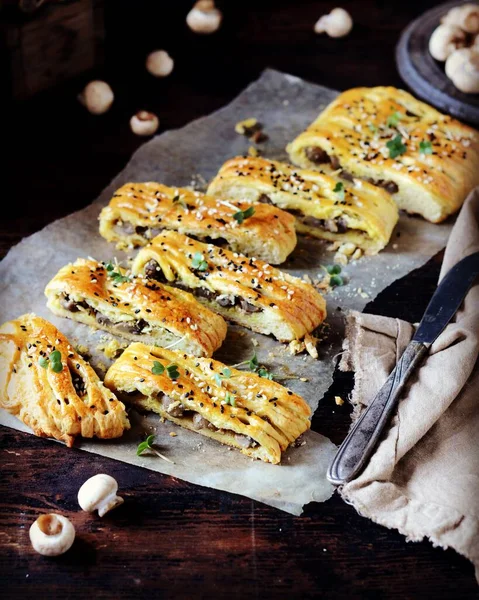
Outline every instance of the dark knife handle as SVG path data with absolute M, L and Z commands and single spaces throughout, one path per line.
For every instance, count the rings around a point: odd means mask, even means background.
M 358 420 L 340 447 L 328 471 L 328 478 L 330 482 L 336 485 L 344 484 L 356 477 L 364 467 L 378 442 L 384 428 L 397 404 L 406 383 L 410 375 L 428 351 L 428 346 L 416 341 L 411 341 L 385 383 L 369 406 Z

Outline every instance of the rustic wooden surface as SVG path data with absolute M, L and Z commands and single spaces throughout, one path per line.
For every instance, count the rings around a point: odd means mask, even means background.
M 362 518 L 336 496 L 324 504 L 310 504 L 302 517 L 293 517 L 248 499 L 187 484 L 181 481 L 2 428 L 0 432 L 0 592 L 3 598 L 313 598 L 473 598 L 478 594 L 471 564 L 453 552 L 433 548 L 428 542 L 406 543 L 402 536 Z M 113 83 L 117 99 L 110 113 L 102 117 L 90 117 L 76 102 L 76 95 L 88 78 L 75 81 L 9 109 L 4 147 L 7 151 L 0 226 L 0 253 L 51 221 L 88 204 L 123 166 L 142 140 L 129 133 L 128 120 L 132 112 L 143 107 L 159 113 L 163 130 L 178 127 L 225 104 L 268 65 L 338 89 L 360 85 L 401 84 L 394 66 L 394 45 L 407 23 L 435 2 L 362 1 L 344 2 L 356 21 L 351 36 L 339 41 L 313 35 L 312 26 L 319 15 L 333 7 L 334 3 L 317 1 L 255 0 L 222 3 L 226 19 L 222 30 L 210 38 L 194 36 L 183 24 L 189 1 L 169 2 L 106 3 L 106 68 L 94 74 Z M 417 321 L 436 285 L 441 256 L 393 285 L 367 306 L 368 311 Z M 72 517 L 79 535 L 72 550 L 59 559 L 48 560 L 33 554 L 28 541 L 28 526 L 41 513 L 54 510 Z M 99 471 L 116 476 L 127 502 L 102 520 L 79 512 L 75 497 L 80 483 Z M 314 417 L 313 428 L 339 443 L 347 432 L 349 408 L 334 405 L 334 394 L 346 396 L 351 387 L 351 377 L 339 375 Z M 155 80 L 142 70 L 146 51 L 166 47 L 176 59 L 175 71 L 167 80 Z

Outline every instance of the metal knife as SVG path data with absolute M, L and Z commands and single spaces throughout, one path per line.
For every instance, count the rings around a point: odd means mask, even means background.
M 342 443 L 328 471 L 328 480 L 335 485 L 343 484 L 355 478 L 366 465 L 380 438 L 382 432 L 396 406 L 408 379 L 427 353 L 430 347 L 458 310 L 479 272 L 479 251 L 464 258 L 450 269 L 437 288 L 426 310 L 414 336 L 383 386 Z

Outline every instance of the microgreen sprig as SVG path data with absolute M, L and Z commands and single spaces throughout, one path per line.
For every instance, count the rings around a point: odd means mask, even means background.
M 46 370 L 49 364 L 53 372 L 60 373 L 63 369 L 62 358 L 60 350 L 55 350 L 51 352 L 48 358 L 41 356 L 38 361 L 40 366 Z
M 149 435 L 146 440 L 142 442 L 138 445 L 136 455 L 140 456 L 147 450 L 151 451 L 164 460 L 170 463 L 174 464 L 174 462 L 159 452 L 153 447 L 155 435 Z
M 219 373 L 215 373 L 214 378 L 216 384 L 220 387 L 222 386 L 222 380 L 231 378 L 232 374 L 231 370 L 227 366 L 226 369 L 225 367 L 219 375 Z
M 331 287 L 335 287 L 344 285 L 344 279 L 340 276 L 341 270 L 342 272 L 341 266 L 337 264 L 327 265 L 326 267 L 322 266 L 321 268 L 326 271 L 329 276 L 329 284 Z
M 249 208 L 244 211 L 240 210 L 237 212 L 233 214 L 233 218 L 241 225 L 244 221 L 246 219 L 254 215 L 255 211 L 255 210 L 254 206 L 250 206 Z
M 419 150 L 420 154 L 425 154 L 423 155 L 432 154 L 433 150 L 432 145 L 430 141 L 421 141 L 419 144 Z
M 260 377 L 265 378 L 272 380 L 274 379 L 275 375 L 269 372 L 265 367 L 260 365 L 257 356 L 255 351 L 251 359 L 238 363 L 232 366 L 235 368 L 247 365 L 250 371 L 257 373 Z
M 397 111 L 396 111 L 389 115 L 386 122 L 387 126 L 392 128 L 396 128 L 399 123 L 399 121 L 403 118 L 403 114 Z
M 154 375 L 162 375 L 166 371 L 169 378 L 173 380 L 177 379 L 180 375 L 177 364 L 171 363 L 165 367 L 163 364 L 158 361 L 154 361 L 151 371 Z
M 119 283 L 130 282 L 130 278 L 126 276 L 122 275 L 120 271 L 115 271 L 115 266 L 110 262 L 106 263 L 105 266 L 106 269 L 109 277 L 114 280 L 115 283 Z
M 173 198 L 173 200 L 172 200 L 174 204 L 178 204 L 183 207 L 186 211 L 188 209 L 188 205 L 186 203 L 181 197 L 179 194 L 176 194 Z
M 192 262 L 192 266 L 194 269 L 198 269 L 200 271 L 206 271 L 208 267 L 208 263 L 206 262 L 202 253 L 198 252 L 197 252 L 193 255 Z
M 345 196 L 345 192 L 344 185 L 342 182 L 337 182 L 333 190 L 333 192 L 337 194 L 340 201 L 344 201 Z
M 407 146 L 402 142 L 402 138 L 400 134 L 399 134 L 385 144 L 389 151 L 389 158 L 393 159 L 403 154 L 407 151 Z
M 224 400 L 225 404 L 228 404 L 234 407 L 236 406 L 236 398 L 230 392 L 226 391 Z

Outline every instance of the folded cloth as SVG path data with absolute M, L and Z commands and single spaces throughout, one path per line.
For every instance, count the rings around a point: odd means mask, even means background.
M 395 528 L 410 540 L 418 541 L 427 536 L 435 545 L 453 548 L 473 562 L 479 580 L 479 283 L 475 282 L 455 318 L 433 344 L 425 361 L 411 378 L 396 413 L 365 470 L 355 479 L 340 489 L 341 496 L 362 515 L 389 528 Z M 374 397 L 397 362 L 414 333 L 414 326 L 401 320 L 354 312 L 349 315 L 343 356 L 340 365 L 341 371 L 355 371 L 355 386 L 352 395 L 354 421 Z M 440 278 L 462 258 L 479 250 L 479 189 L 475 189 L 467 199 L 453 229 L 446 250 Z

